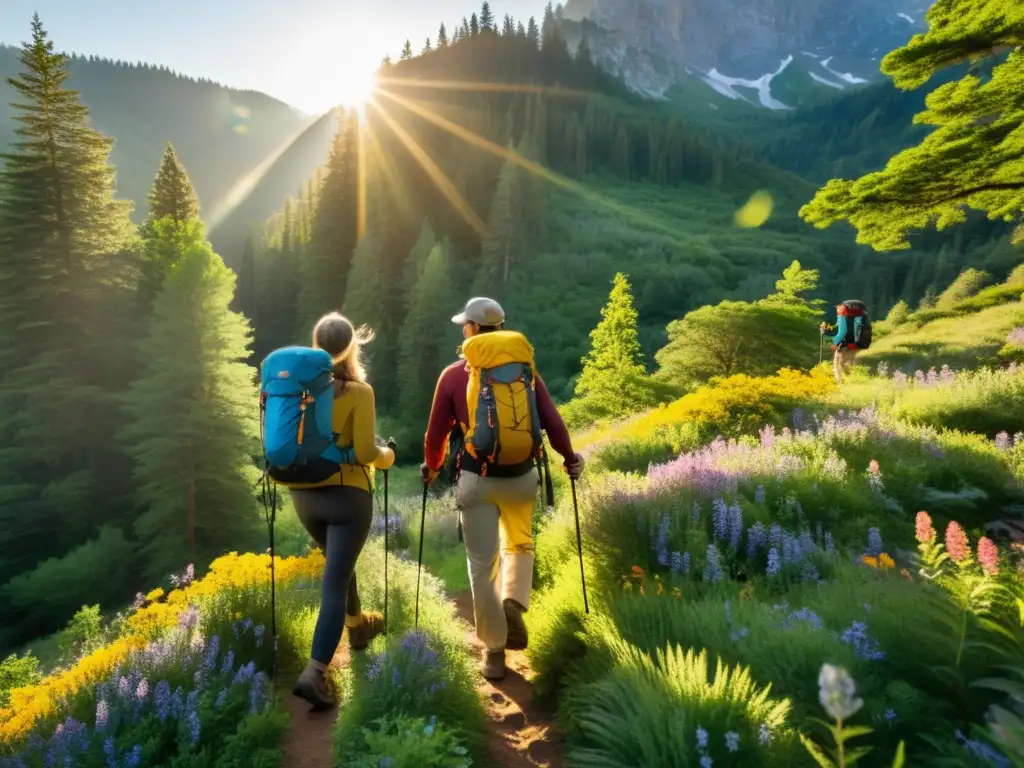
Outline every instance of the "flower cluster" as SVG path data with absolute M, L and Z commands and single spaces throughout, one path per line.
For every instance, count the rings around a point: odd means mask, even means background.
M 236 590 L 243 590 L 265 584 L 269 590 L 269 555 L 231 553 L 213 561 L 208 575 L 166 595 L 158 588 L 144 597 L 144 605 L 127 620 L 128 634 L 78 660 L 73 667 L 53 672 L 37 684 L 10 691 L 10 707 L 0 709 L 0 742 L 14 742 L 27 736 L 38 720 L 52 716 L 79 692 L 107 676 L 135 651 L 145 648 L 150 640 L 162 632 L 177 625 L 182 615 L 190 605 L 202 605 L 206 600 L 215 599 Z M 323 555 L 317 552 L 306 557 L 275 558 L 276 576 L 279 584 L 302 578 L 317 578 L 323 572 Z

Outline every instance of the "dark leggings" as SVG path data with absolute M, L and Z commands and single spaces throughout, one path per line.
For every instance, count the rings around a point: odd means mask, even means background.
M 356 562 L 368 537 L 373 514 L 371 493 L 361 489 L 344 486 L 331 486 L 313 489 L 290 490 L 291 495 L 299 520 L 324 552 L 326 562 L 323 576 L 321 604 L 313 638 L 311 658 L 323 664 L 329 664 L 335 654 L 344 629 L 347 597 L 347 613 L 351 616 L 361 616 L 361 608 L 355 572 Z

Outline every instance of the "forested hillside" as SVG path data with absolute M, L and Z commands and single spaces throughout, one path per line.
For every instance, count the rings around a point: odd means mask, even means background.
M 511 325 L 526 331 L 538 347 L 540 366 L 557 395 L 568 398 L 613 274 L 624 271 L 634 287 L 646 359 L 666 342 L 665 325 L 695 308 L 727 298 L 748 300 L 765 296 L 791 260 L 821 272 L 818 295 L 836 300 L 859 295 L 881 316 L 900 299 L 914 304 L 949 283 L 970 262 L 1004 278 L 1016 261 L 1001 227 L 980 219 L 949 234 L 925 233 L 908 253 L 884 254 L 856 246 L 848 230 L 813 231 L 795 215 L 827 173 L 869 171 L 921 134 L 909 124 L 921 105 L 921 95 L 874 87 L 785 118 L 744 119 L 730 131 L 716 131 L 705 115 L 638 98 L 591 62 L 586 45 L 570 52 L 551 11 L 541 23 L 496 19 L 487 6 L 415 56 L 412 46 L 380 72 L 380 91 L 368 111 L 362 140 L 353 121 L 339 134 L 319 199 L 312 188 L 277 216 L 242 267 L 240 309 L 255 321 L 257 358 L 279 344 L 299 340 L 317 313 L 336 305 L 378 331 L 371 358 L 380 407 L 415 435 L 430 397 L 419 391 L 451 356 L 458 340 L 446 323 L 451 308 L 473 293 L 491 293 L 506 303 Z M 735 213 L 760 189 L 774 200 L 771 215 L 760 227 L 738 226 Z M 357 225 L 355 175 L 361 152 L 367 175 L 364 230 Z
M 96 57 L 73 56 L 69 62 L 68 87 L 81 91 L 82 102 L 89 107 L 92 127 L 115 140 L 111 159 L 117 169 L 117 197 L 135 201 L 134 221 L 142 222 L 147 210 L 146 198 L 152 175 L 169 141 L 190 170 L 203 205 L 203 218 L 209 223 L 219 223 L 260 179 L 250 175 L 263 163 L 291 146 L 287 175 L 279 173 L 263 181 L 262 205 L 250 205 L 246 222 L 261 220 L 280 207 L 285 196 L 294 192 L 322 160 L 334 128 L 303 116 L 284 103 L 261 93 L 233 89 L 215 82 L 188 78 L 161 67 L 139 63 L 116 62 Z M 0 45 L 0 150 L 10 144 L 15 126 L 9 104 L 16 96 L 6 79 L 17 74 L 19 50 Z M 299 135 L 305 137 L 293 147 Z

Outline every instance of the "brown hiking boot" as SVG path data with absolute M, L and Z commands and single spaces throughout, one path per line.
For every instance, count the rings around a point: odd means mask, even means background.
M 310 703 L 314 710 L 325 710 L 333 708 L 337 703 L 337 698 L 331 682 L 325 673 L 311 667 L 307 667 L 297 680 L 292 691 L 294 695 L 303 699 Z
M 356 627 L 349 627 L 348 631 L 350 646 L 353 650 L 362 650 L 366 648 L 375 637 L 382 633 L 384 626 L 383 615 L 376 612 L 362 613 L 362 623 Z
M 525 650 L 528 646 L 528 631 L 522 615 L 524 610 L 518 602 L 512 599 L 504 599 L 503 605 L 507 623 L 507 634 L 506 649 L 511 650 Z
M 482 675 L 486 680 L 496 681 L 504 679 L 506 675 L 505 653 L 504 649 L 499 651 L 487 652 L 482 668 Z

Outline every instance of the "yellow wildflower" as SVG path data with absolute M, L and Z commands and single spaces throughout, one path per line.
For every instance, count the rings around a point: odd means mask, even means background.
M 158 587 L 146 594 L 145 599 L 148 602 L 155 602 L 159 600 L 165 593 L 163 589 Z
M 677 598 L 677 599 L 682 597 L 682 592 L 680 588 L 678 587 L 674 587 L 673 590 L 673 597 Z
M 861 558 L 861 562 L 869 567 L 877 569 L 878 567 L 878 559 L 872 556 L 868 555 L 863 555 Z
M 889 569 L 895 567 L 895 562 L 888 554 L 883 552 L 879 557 L 879 564 L 882 569 Z

